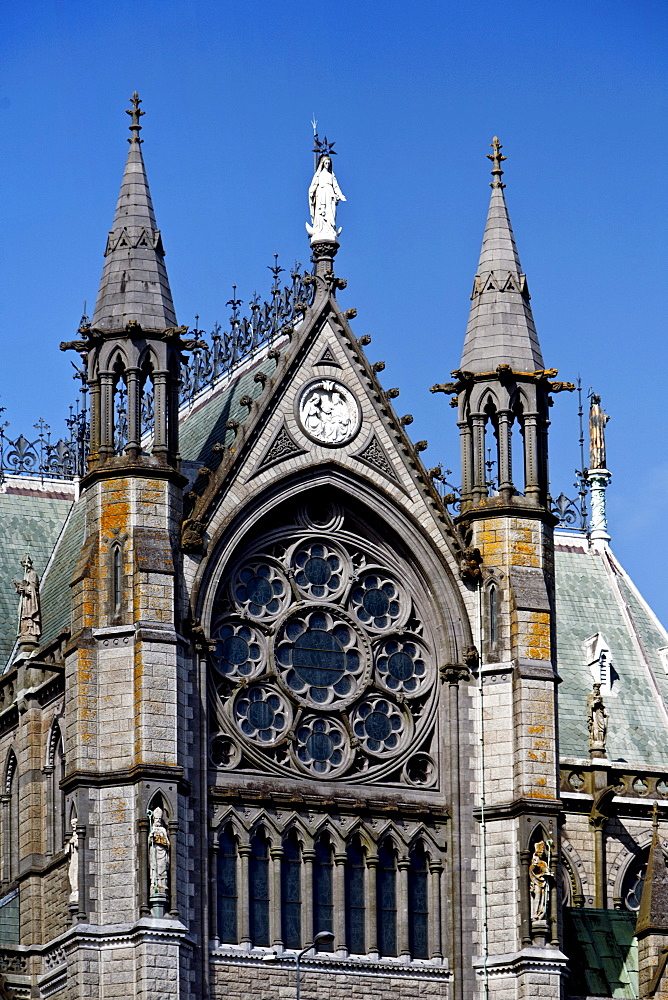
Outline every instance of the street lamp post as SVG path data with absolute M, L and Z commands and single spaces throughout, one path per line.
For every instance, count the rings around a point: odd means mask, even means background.
M 296 957 L 296 1000 L 300 1000 L 300 977 L 301 971 L 300 964 L 301 960 L 306 953 L 312 949 L 318 950 L 318 944 L 327 941 L 331 941 L 335 938 L 333 932 L 325 930 L 317 933 L 313 939 L 313 943 L 300 951 Z

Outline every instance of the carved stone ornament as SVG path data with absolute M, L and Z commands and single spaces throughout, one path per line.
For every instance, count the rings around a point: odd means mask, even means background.
M 357 456 L 361 460 L 382 472 L 386 476 L 390 478 L 397 479 L 394 470 L 383 448 L 375 434 L 374 434 L 369 442 Z
M 529 869 L 531 909 L 531 917 L 533 921 L 546 919 L 550 895 L 552 874 L 551 867 L 551 853 L 552 843 L 549 839 L 535 843 Z
M 150 826 L 148 838 L 149 854 L 150 894 L 152 902 L 166 901 L 168 892 L 168 881 L 170 862 L 170 848 L 169 835 L 164 820 L 163 808 L 157 805 L 154 810 L 148 810 L 148 814 Z
M 594 683 L 592 692 L 587 696 L 587 705 L 588 727 L 590 739 L 590 752 L 601 754 L 605 753 L 609 714 L 606 709 L 601 694 L 601 683 Z
M 311 224 L 306 223 L 306 229 L 313 245 L 323 241 L 335 243 L 341 231 L 336 225 L 336 214 L 338 202 L 346 200 L 342 193 L 334 174 L 331 156 L 324 153 L 320 158 L 310 186 L 308 195 L 311 219 Z
M 77 829 L 77 817 L 73 815 L 71 821 L 71 835 L 68 848 L 69 857 L 68 868 L 68 876 L 70 887 L 69 903 L 73 905 L 78 904 L 79 900 L 79 839 Z
M 299 397 L 298 414 L 301 427 L 309 437 L 321 443 L 331 446 L 338 446 L 348 443 L 357 433 L 361 424 L 361 414 L 359 404 L 350 390 L 339 381 L 329 379 L 313 381 L 305 386 Z

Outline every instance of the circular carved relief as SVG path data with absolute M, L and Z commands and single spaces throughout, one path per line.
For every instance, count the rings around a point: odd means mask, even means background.
M 291 696 L 303 705 L 330 706 L 341 707 L 350 703 L 357 695 L 369 676 L 370 654 L 367 642 L 343 612 L 333 608 L 305 608 L 292 613 L 280 627 L 275 640 L 274 651 L 279 678 Z
M 361 424 L 361 412 L 358 402 L 350 390 L 338 380 L 324 379 L 306 384 L 300 395 L 298 405 L 298 414 L 301 427 L 308 436 L 321 443 L 332 446 L 347 444 L 357 433 Z
M 234 704 L 234 721 L 243 735 L 250 740 L 265 746 L 274 745 L 286 734 L 290 727 L 292 714 L 289 704 L 282 694 L 267 686 L 259 685 L 239 693 Z
M 305 716 L 297 731 L 295 741 L 295 759 L 300 767 L 317 777 L 335 777 L 346 769 L 350 761 L 351 753 L 348 737 L 344 727 L 341 723 L 331 718 L 314 716 Z

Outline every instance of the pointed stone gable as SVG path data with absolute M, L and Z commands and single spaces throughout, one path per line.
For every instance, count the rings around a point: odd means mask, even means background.
M 509 364 L 515 371 L 532 371 L 544 368 L 542 356 L 532 316 L 526 279 L 522 271 L 504 196 L 502 184 L 494 183 L 478 268 L 473 287 L 471 309 L 460 366 L 462 370 L 476 373 L 494 371 L 499 364 Z
M 654 931 L 668 932 L 668 869 L 658 830 L 655 826 L 649 853 L 648 862 L 636 927 L 636 934 L 640 935 Z
M 164 251 L 153 208 L 139 139 L 135 134 L 131 140 L 112 229 L 108 235 L 103 271 L 91 326 L 104 330 L 123 330 L 129 321 L 136 320 L 145 330 L 159 330 L 176 326 L 176 317 L 164 260 Z

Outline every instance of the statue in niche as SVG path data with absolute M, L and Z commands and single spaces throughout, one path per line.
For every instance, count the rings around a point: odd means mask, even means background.
M 601 693 L 601 683 L 594 683 L 592 692 L 587 697 L 588 728 L 590 736 L 590 749 L 604 749 L 607 735 L 609 715 L 605 707 Z
M 550 881 L 552 877 L 551 866 L 551 840 L 539 841 L 534 844 L 533 853 L 529 868 L 531 907 L 531 920 L 545 920 L 547 916 L 550 893 Z
M 600 395 L 592 394 L 591 398 L 589 419 L 590 429 L 590 470 L 607 469 L 606 460 L 605 427 L 610 417 L 602 411 Z
M 70 904 L 78 905 L 79 897 L 79 838 L 77 828 L 77 816 L 73 815 L 71 819 L 71 835 L 68 848 L 69 856 L 68 871 L 68 875 L 70 886 L 70 893 L 69 900 Z
M 342 228 L 336 229 L 336 211 L 338 202 L 346 200 L 341 191 L 333 171 L 331 155 L 323 154 L 320 158 L 309 189 L 309 201 L 311 217 L 311 225 L 306 224 L 306 230 L 311 239 L 311 243 L 324 242 L 335 243 Z
M 41 633 L 41 615 L 39 589 L 39 578 L 29 555 L 21 563 L 24 569 L 24 578 L 20 580 L 13 579 L 15 588 L 20 597 L 20 619 L 19 638 L 37 641 Z
M 149 848 L 150 896 L 166 897 L 168 893 L 168 884 L 170 861 L 170 845 L 168 832 L 164 820 L 164 814 L 161 806 L 156 806 L 154 810 L 147 810 L 150 824 L 148 839 Z

